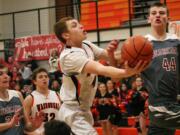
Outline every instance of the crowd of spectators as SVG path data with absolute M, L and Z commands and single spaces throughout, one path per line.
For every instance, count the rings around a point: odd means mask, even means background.
M 28 95 L 35 89 L 32 83 L 32 81 L 31 77 L 32 73 L 35 69 L 39 67 L 36 61 L 32 59 L 32 60 L 25 62 L 18 62 L 13 59 L 13 56 L 9 57 L 7 62 L 2 59 L 0 60 L 0 64 L 4 65 L 4 66 L 8 67 L 8 74 L 10 78 L 10 88 L 8 89 L 13 89 L 21 92 L 24 97 L 24 98 Z M 56 71 L 58 70 L 58 66 L 55 71 L 49 70 L 50 81 L 49 84 L 49 88 L 55 91 L 59 91 L 60 90 L 61 80 L 61 75 L 60 71 Z M 51 64 L 51 60 L 49 60 L 49 65 L 50 69 L 52 69 L 53 68 Z M 56 59 L 57 61 L 57 58 Z M 58 76 L 60 77 L 57 77 Z
M 109 78 L 103 76 L 99 76 L 99 84 L 92 108 L 92 112 L 94 117 L 95 122 L 95 126 L 101 126 L 105 129 L 108 129 L 108 130 L 104 132 L 113 132 L 109 129 L 115 130 L 120 126 L 124 125 L 123 123 L 123 119 L 129 117 L 133 117 L 137 118 L 136 127 L 141 127 L 138 129 L 142 130 L 141 124 L 139 124 L 140 117 L 146 113 L 143 112 L 147 112 L 145 109 L 145 104 L 147 100 L 148 96 L 148 92 L 144 85 L 143 86 L 143 81 L 140 75 L 138 75 L 133 77 L 124 79 L 120 81 L 115 83 Z M 21 62 L 22 63 L 14 62 L 13 57 L 9 57 L 8 62 L 3 62 L 8 68 L 8 74 L 10 77 L 10 88 L 21 92 L 24 98 L 31 93 L 34 89 L 31 81 L 31 77 L 33 70 L 37 68 L 38 66 L 35 61 Z M 51 68 L 49 71 L 50 79 L 49 88 L 57 92 L 61 91 L 60 90 L 61 82 L 61 74 L 58 70 L 57 59 L 57 52 L 52 52 L 52 56 L 50 57 L 49 62 Z M 53 64 L 56 63 L 56 65 Z
M 128 117 L 134 117 L 135 121 L 135 123 L 134 127 L 138 128 L 139 132 L 146 132 L 146 125 L 144 124 L 147 118 L 147 106 L 148 92 L 146 88 L 143 84 L 143 80 L 140 75 L 138 75 L 127 79 L 121 81 L 117 83 L 115 83 L 109 78 L 104 78 L 104 82 L 99 82 L 99 84 L 96 96 L 94 100 L 94 103 L 92 107 L 92 110 L 96 125 L 100 125 L 105 128 L 104 132 L 111 132 L 111 128 L 116 130 L 117 129 L 112 126 L 128 126 Z M 109 121 L 111 124 L 111 126 L 109 126 Z M 127 84 L 128 81 L 131 84 Z

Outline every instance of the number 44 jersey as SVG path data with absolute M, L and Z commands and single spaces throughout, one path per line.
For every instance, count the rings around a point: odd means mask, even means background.
M 153 54 L 153 58 L 148 68 L 142 74 L 145 81 L 145 86 L 148 88 L 149 92 L 149 104 L 154 105 L 157 103 L 162 102 L 176 102 L 177 100 L 177 95 L 179 92 L 180 87 L 179 84 L 179 58 L 178 49 L 180 46 L 180 42 L 178 38 L 174 35 L 170 34 L 167 33 L 167 36 L 165 40 L 161 41 L 157 40 L 156 38 L 151 35 L 147 35 L 146 37 L 153 43 L 153 50 L 154 50 Z

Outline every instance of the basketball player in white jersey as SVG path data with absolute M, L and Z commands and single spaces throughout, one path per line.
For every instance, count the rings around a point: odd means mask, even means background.
M 49 82 L 49 79 L 47 70 L 43 68 L 36 68 L 38 69 L 34 70 L 32 77 L 33 82 L 36 88 L 37 89 L 30 94 L 30 95 L 25 98 L 24 103 L 24 104 L 27 114 L 33 117 L 39 112 L 43 112 L 44 114 L 44 122 L 45 122 L 56 119 L 58 118 L 58 114 L 60 107 L 61 103 L 59 95 L 55 91 L 49 90 L 48 86 Z M 44 131 L 44 127 L 43 129 L 44 123 L 42 123 L 42 125 L 33 133 L 28 133 L 31 134 L 42 135 Z
M 97 135 L 97 133 L 93 127 L 93 119 L 90 110 L 91 105 L 95 95 L 97 87 L 97 75 L 104 75 L 110 77 L 119 79 L 124 77 L 128 77 L 137 73 L 143 70 L 147 62 L 140 61 L 134 69 L 127 67 L 128 63 L 126 62 L 126 69 L 120 69 L 109 66 L 104 66 L 94 60 L 98 59 L 103 58 L 107 60 L 111 60 L 113 63 L 113 51 L 115 50 L 118 43 L 114 40 L 109 43 L 107 51 L 98 47 L 92 43 L 88 41 L 84 41 L 86 38 L 86 32 L 81 24 L 77 20 L 70 17 L 65 17 L 56 23 L 54 27 L 56 35 L 61 42 L 65 44 L 65 46 L 60 56 L 60 63 L 61 69 L 63 73 L 63 83 L 60 91 L 60 95 L 63 102 L 59 113 L 60 119 L 65 121 L 72 129 L 73 132 L 77 135 Z
M 38 117 L 34 117 L 36 118 L 32 121 L 36 121 L 33 123 L 31 123 L 29 117 L 28 119 L 24 109 L 23 108 L 23 98 L 21 93 L 17 91 L 8 89 L 9 85 L 9 77 L 7 74 L 7 69 L 5 66 L 1 65 L 0 66 L 0 135 L 24 135 L 24 129 L 29 130 L 27 131 L 32 131 L 39 127 L 41 125 L 43 118 L 42 120 L 42 116 Z

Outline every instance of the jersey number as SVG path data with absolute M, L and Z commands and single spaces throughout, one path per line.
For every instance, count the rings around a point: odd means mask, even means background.
M 175 57 L 171 57 L 171 58 L 169 61 L 167 58 L 163 58 L 163 60 L 162 67 L 167 71 L 172 71 L 170 70 L 175 71 L 176 71 L 176 64 Z
M 46 122 L 54 119 L 55 117 L 55 113 L 45 113 L 44 122 Z

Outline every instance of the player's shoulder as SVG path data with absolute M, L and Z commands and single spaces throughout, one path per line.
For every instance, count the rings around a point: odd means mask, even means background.
M 175 34 L 167 33 L 166 40 L 170 40 L 168 39 L 173 40 L 179 40 L 178 36 Z
M 8 90 L 8 94 L 11 96 L 18 97 L 19 96 L 19 92 L 15 90 Z
M 85 40 L 81 43 L 83 43 L 83 46 L 87 46 L 92 49 L 94 45 L 95 47 L 96 45 L 90 41 L 86 40 Z
M 70 54 L 76 52 L 83 52 L 82 48 L 74 47 L 65 47 L 63 51 L 62 51 L 60 56 L 62 56 Z
M 83 43 L 85 45 L 93 45 L 95 44 L 88 40 L 83 40 L 82 44 Z
M 57 92 L 53 91 L 54 90 L 49 89 L 49 93 L 52 95 L 57 95 Z
M 39 93 L 35 90 L 34 89 L 31 93 L 31 95 L 37 95 Z
M 9 100 L 10 100 L 15 97 L 20 99 L 23 98 L 21 92 L 14 90 L 7 89 L 9 90 L 7 90 L 9 95 Z
M 153 35 L 149 34 L 148 34 L 144 36 L 146 38 L 150 41 L 155 40 L 155 37 Z
M 176 34 L 167 33 L 166 35 L 166 39 L 164 40 L 179 40 Z M 153 35 L 149 34 L 145 35 L 145 37 L 146 38 L 150 41 L 158 41 L 158 39 L 156 39 Z
M 66 48 L 61 52 L 60 57 L 60 61 L 63 59 L 68 58 L 72 58 L 70 57 L 75 58 L 79 56 L 83 56 L 84 54 L 84 50 L 82 48 L 74 47 L 69 47 L 71 48 Z

